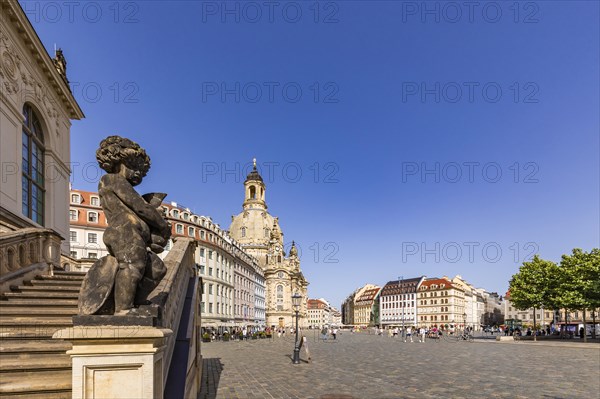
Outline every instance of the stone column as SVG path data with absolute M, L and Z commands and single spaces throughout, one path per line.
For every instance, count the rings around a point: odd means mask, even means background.
M 163 371 L 163 356 L 167 338 L 172 334 L 172 330 L 146 326 L 78 326 L 57 331 L 52 338 L 73 342 L 73 349 L 67 352 L 72 358 L 72 399 L 109 398 L 162 399 L 164 390 Z

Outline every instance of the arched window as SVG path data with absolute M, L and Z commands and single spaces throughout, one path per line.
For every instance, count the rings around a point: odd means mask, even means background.
M 250 198 L 252 199 L 256 199 L 256 187 L 254 186 L 250 186 Z
M 246 236 L 246 227 L 242 227 L 241 230 L 241 236 L 244 237 Z
M 283 311 L 283 294 L 284 288 L 283 290 L 283 285 L 279 285 L 276 287 L 277 299 L 277 310 L 279 311 Z
M 44 143 L 42 126 L 39 118 L 33 109 L 29 104 L 25 104 L 23 109 L 24 121 L 22 133 L 22 211 L 24 215 L 40 225 L 44 225 L 44 198 L 45 194 L 44 175 Z

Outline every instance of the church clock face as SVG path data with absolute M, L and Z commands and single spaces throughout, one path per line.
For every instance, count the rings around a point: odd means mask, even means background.
M 280 251 L 280 247 L 281 246 L 277 245 L 276 244 L 275 249 L 277 252 Z

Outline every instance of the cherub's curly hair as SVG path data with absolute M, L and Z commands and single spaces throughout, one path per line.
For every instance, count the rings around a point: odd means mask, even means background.
M 137 158 L 141 160 L 141 164 L 142 168 L 141 172 L 143 178 L 150 168 L 150 159 L 143 148 L 131 140 L 117 136 L 110 136 L 101 141 L 100 146 L 96 152 L 96 158 L 101 168 L 108 173 L 114 173 L 118 172 L 118 165 L 125 161 Z

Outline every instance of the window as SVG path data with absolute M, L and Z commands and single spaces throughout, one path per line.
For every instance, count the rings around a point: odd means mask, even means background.
M 179 211 L 175 209 L 172 212 L 172 214 L 174 218 L 178 218 L 179 216 Z
M 247 228 L 243 227 L 241 229 L 241 236 L 244 237 L 246 236 L 246 229 Z
M 70 210 L 69 213 L 71 222 L 72 221 L 77 221 L 78 219 L 78 214 L 77 210 Z
M 23 111 L 24 121 L 22 133 L 22 214 L 41 225 L 44 225 L 45 190 L 44 175 L 44 138 L 40 120 L 30 105 L 25 104 Z
M 201 274 L 205 274 L 205 267 L 204 265 L 200 265 L 200 272 Z
M 88 254 L 88 258 L 97 259 L 97 253 L 93 252 L 89 252 Z
M 90 204 L 93 206 L 100 206 L 99 197 L 92 196 L 90 199 Z
M 77 232 L 75 231 L 71 231 L 69 232 L 70 238 L 70 242 L 77 242 Z
M 75 259 L 77 259 L 77 252 L 75 251 L 70 251 L 70 256 Z
M 211 267 L 209 267 L 209 271 L 208 275 L 211 276 L 213 275 L 213 268 Z
M 176 227 L 176 233 L 179 234 L 183 234 L 183 226 L 181 224 L 177 224 Z
M 205 257 L 205 250 L 206 249 L 202 248 L 200 250 L 200 255 L 201 257 Z
M 80 202 L 80 198 L 79 194 L 71 194 L 71 202 L 77 204 L 81 203 Z
M 188 227 L 188 235 L 193 237 L 194 235 L 194 228 L 192 227 Z
M 209 284 L 209 287 L 208 294 L 212 294 L 213 292 L 213 284 Z
M 213 257 L 213 251 L 209 251 L 209 259 L 211 259 L 212 261 Z
M 88 243 L 97 243 L 97 233 L 88 233 Z
M 279 285 L 276 287 L 277 299 L 277 309 L 278 311 L 282 311 L 283 309 L 283 285 Z
M 204 241 L 205 237 L 205 231 L 201 231 L 200 235 L 201 239 L 203 239 Z
M 209 301 L 209 306 L 208 313 L 212 313 L 213 304 L 210 302 Z
M 88 212 L 88 222 L 93 223 L 98 223 L 98 213 L 96 212 Z

